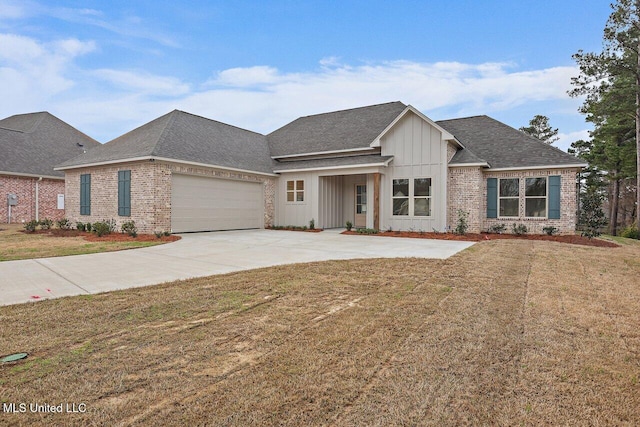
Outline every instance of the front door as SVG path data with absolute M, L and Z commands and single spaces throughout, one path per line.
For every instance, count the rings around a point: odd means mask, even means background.
M 366 185 L 355 185 L 355 212 L 354 227 L 359 228 L 366 228 L 366 212 L 367 206 Z

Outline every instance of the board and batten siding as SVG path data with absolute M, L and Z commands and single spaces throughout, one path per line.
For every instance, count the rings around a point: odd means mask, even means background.
M 380 229 L 406 230 L 444 231 L 446 227 L 447 167 L 447 142 L 442 140 L 442 133 L 435 127 L 413 113 L 407 113 L 381 140 L 382 156 L 395 156 L 382 177 L 381 184 Z M 411 179 L 417 178 L 431 178 L 431 217 L 425 217 L 413 216 L 411 211 L 408 216 L 393 216 L 392 203 L 393 179 Z

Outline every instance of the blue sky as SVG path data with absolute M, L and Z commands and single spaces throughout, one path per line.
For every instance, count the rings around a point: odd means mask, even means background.
M 536 113 L 548 116 L 563 138 L 555 145 L 565 150 L 574 139 L 586 138 L 589 127 L 577 110 L 582 100 L 569 98 L 570 78 L 579 74 L 571 55 L 579 50 L 600 51 L 602 44 L 602 32 L 610 11 L 609 1 L 582 0 L 494 1 L 226 1 L 60 1 L 0 0 L 0 116 L 47 110 L 103 143 L 176 108 L 266 134 L 300 116 L 397 100 L 413 105 L 434 120 L 486 114 L 517 128 L 526 124 Z

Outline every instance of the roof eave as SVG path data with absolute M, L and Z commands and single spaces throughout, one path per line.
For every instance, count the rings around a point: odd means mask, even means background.
M 533 166 L 515 167 L 511 167 L 491 168 L 488 170 L 493 171 L 503 171 L 526 170 L 531 170 L 554 169 L 581 169 L 586 167 L 589 165 L 586 163 L 582 163 L 580 164 L 565 164 L 543 165 Z
M 448 167 L 485 167 L 490 168 L 489 164 L 485 162 L 477 162 L 475 163 L 450 163 L 449 162 Z
M 379 167 L 381 166 L 386 167 L 392 159 L 387 159 L 386 161 L 373 163 L 361 164 L 356 165 L 352 164 L 348 165 L 334 166 L 310 167 L 306 168 L 286 169 L 274 170 L 275 173 L 287 173 L 300 172 L 319 171 L 337 169 L 349 169 L 362 168 Z
M 59 180 L 64 180 L 64 177 L 58 176 L 39 174 L 21 173 L 17 172 L 5 171 L 0 171 L 0 175 L 6 175 L 23 177 L 34 178 L 43 178 Z

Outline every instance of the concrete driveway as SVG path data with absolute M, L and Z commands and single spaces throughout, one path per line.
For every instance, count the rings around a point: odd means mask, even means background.
M 92 294 L 120 289 L 151 285 L 170 281 L 284 264 L 346 259 L 412 257 L 444 259 L 472 245 L 472 242 L 343 235 L 339 234 L 342 230 L 326 230 L 320 233 L 310 233 L 268 230 L 236 231 L 184 234 L 180 241 L 159 246 L 116 252 L 28 260 L 0 262 L 0 305 L 6 305 L 79 294 Z

